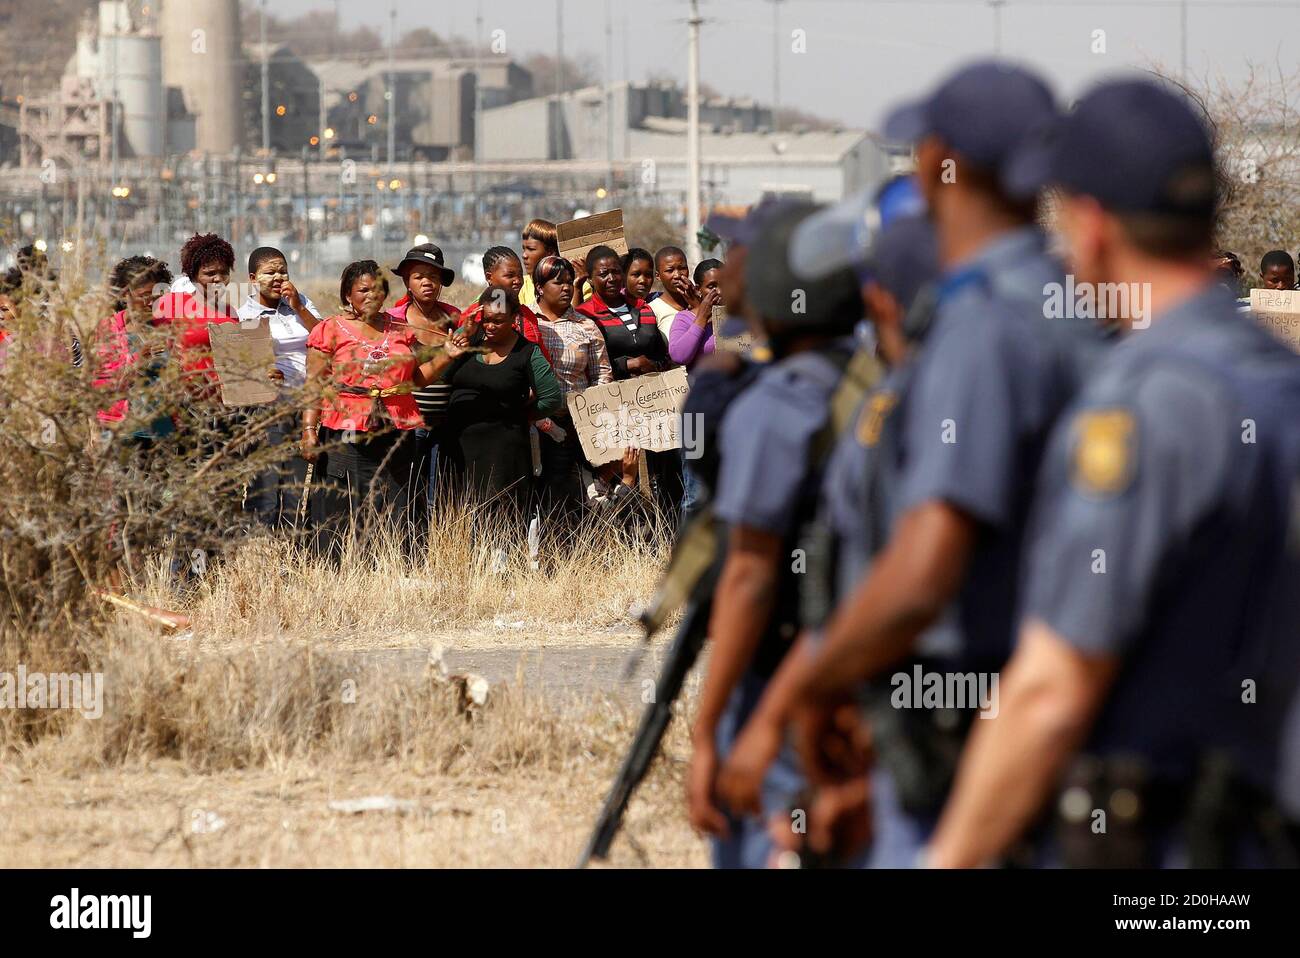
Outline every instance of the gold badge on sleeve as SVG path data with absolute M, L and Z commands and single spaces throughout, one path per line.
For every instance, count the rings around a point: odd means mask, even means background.
M 875 447 L 879 442 L 886 419 L 897 405 L 898 401 L 897 394 L 891 391 L 883 390 L 871 395 L 862 408 L 857 422 L 856 438 L 860 445 L 869 448 Z
M 1136 460 L 1137 428 L 1134 415 L 1126 409 L 1103 409 L 1079 413 L 1075 424 L 1076 438 L 1073 466 L 1073 481 L 1081 491 L 1094 496 L 1111 496 L 1124 491 L 1133 478 Z

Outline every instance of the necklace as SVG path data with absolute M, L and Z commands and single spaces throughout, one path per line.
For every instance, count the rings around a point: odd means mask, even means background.
M 385 323 L 383 329 L 383 340 L 376 344 L 357 336 L 362 343 L 370 342 L 370 347 L 362 366 L 362 371 L 365 375 L 372 376 L 381 374 L 390 354 L 389 340 L 391 323 L 391 316 L 385 315 Z M 358 318 L 357 322 L 364 322 Z

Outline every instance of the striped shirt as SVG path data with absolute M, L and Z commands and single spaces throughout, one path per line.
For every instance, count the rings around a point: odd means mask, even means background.
M 415 390 L 413 394 L 418 408 L 428 428 L 437 428 L 445 419 L 451 393 L 451 385 L 440 381 Z M 409 295 L 399 300 L 397 304 L 387 311 L 394 320 L 405 324 L 411 301 Z M 449 323 L 454 324 L 460 313 L 454 306 L 440 302 L 437 305 Z
M 637 357 L 646 357 L 663 367 L 672 366 L 665 341 L 659 333 L 652 308 L 642 301 L 628 299 L 628 304 L 638 321 L 630 327 L 620 318 L 597 296 L 594 297 L 576 308 L 579 315 L 592 319 L 604 335 L 615 379 L 627 379 L 632 375 L 628 369 L 628 360 Z

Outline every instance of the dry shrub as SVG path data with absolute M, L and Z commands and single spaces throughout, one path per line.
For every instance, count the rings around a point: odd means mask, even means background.
M 1300 243 L 1300 107 L 1292 94 L 1300 78 L 1293 65 L 1279 62 L 1270 67 L 1247 63 L 1245 77 L 1232 83 L 1209 75 L 1179 81 L 1171 72 L 1156 66 L 1151 72 L 1184 91 L 1198 107 L 1213 135 L 1220 165 L 1221 205 L 1216 239 L 1220 248 L 1237 253 L 1245 269 L 1244 290 L 1259 284 L 1258 263 L 1268 250 L 1281 248 L 1296 256 Z
M 115 763 L 168 757 L 202 770 L 257 766 L 297 757 L 416 760 L 438 769 L 564 768 L 575 760 L 610 759 L 625 746 L 630 725 L 620 710 L 598 708 L 596 724 L 549 708 L 520 690 L 498 688 L 482 713 L 467 716 L 435 673 L 396 675 L 329 648 L 326 640 L 354 633 L 422 632 L 500 615 L 589 626 L 626 621 L 628 607 L 647 596 L 665 554 L 667 526 L 649 540 L 632 534 L 622 522 L 588 516 L 571 539 L 549 539 L 540 569 L 532 569 L 522 517 L 497 514 L 497 521 L 445 496 L 436 502 L 427 551 L 413 558 L 385 531 L 345 542 L 338 562 L 322 558 L 304 544 L 249 529 L 237 516 L 242 486 L 290 451 L 249 445 L 274 417 L 293 414 L 293 405 L 251 411 L 234 438 L 191 425 L 185 444 L 160 444 L 144 461 L 123 452 L 120 440 L 104 448 L 95 412 L 126 392 L 94 388 L 97 317 L 109 314 L 104 294 L 64 283 L 29 289 L 0 371 L 0 568 L 0 671 L 103 673 L 104 715 L 93 721 L 67 709 L 0 709 L 0 755 L 45 750 L 72 762 Z M 107 608 L 100 590 L 127 591 L 136 601 L 194 612 L 195 634 L 187 640 L 161 636 L 145 621 Z M 186 394 L 174 362 L 130 390 L 132 408 L 185 415 Z M 86 364 L 74 369 L 64 349 L 74 331 L 85 346 Z M 356 702 L 344 701 L 344 681 L 356 682 Z M 185 561 L 197 551 L 206 557 L 198 573 Z M 505 571 L 496 568 L 497 549 L 507 554 Z
M 624 210 L 625 231 L 629 239 L 629 244 L 646 249 L 653 254 L 663 247 L 673 245 L 684 245 L 682 231 L 670 222 L 664 208 L 656 206 L 630 206 Z
M 165 351 L 155 362 L 141 361 L 132 377 L 102 388 L 94 385 L 104 347 L 98 324 L 116 308 L 107 292 L 64 277 L 57 282 L 28 275 L 0 360 L 0 480 L 7 493 L 0 502 L 0 566 L 6 587 L 0 598 L 0 634 L 73 636 L 102 624 L 103 607 L 96 590 L 114 586 L 121 572 L 139 574 L 145 565 L 169 553 L 185 566 L 201 555 L 203 565 L 236 545 L 249 531 L 239 507 L 244 491 L 257 474 L 276 469 L 295 451 L 290 445 L 274 447 L 263 441 L 271 425 L 296 418 L 303 404 L 320 399 L 304 391 L 273 405 L 232 410 L 195 394 L 170 343 L 171 331 L 146 325 L 136 331 L 142 356 L 155 347 Z M 96 414 L 129 397 L 130 413 L 120 427 L 106 428 Z M 170 436 L 142 442 L 135 437 L 169 420 L 178 424 Z M 84 361 L 79 369 L 71 361 L 73 338 L 81 343 Z M 244 374 L 265 381 L 270 370 L 251 370 Z

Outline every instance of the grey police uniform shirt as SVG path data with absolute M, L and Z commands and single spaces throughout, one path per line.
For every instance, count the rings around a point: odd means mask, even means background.
M 1254 376 L 1270 371 L 1296 382 L 1300 360 L 1236 307 L 1231 295 L 1215 288 L 1178 305 L 1113 348 L 1054 432 L 1044 461 L 1025 565 L 1023 621 L 1039 620 L 1086 655 L 1115 657 L 1124 663 L 1093 730 L 1089 752 L 1142 755 L 1156 777 L 1185 781 L 1205 749 L 1221 745 L 1258 786 L 1268 788 L 1289 693 L 1299 661 L 1300 556 L 1291 559 L 1297 586 L 1281 603 L 1254 593 L 1275 572 L 1286 530 L 1300 521 L 1263 505 L 1270 469 L 1265 463 L 1266 436 L 1250 436 L 1251 422 L 1263 433 L 1270 421 L 1300 421 L 1300 402 L 1281 418 L 1254 400 L 1250 409 L 1216 362 Z M 1258 624 L 1290 621 L 1289 636 Z
M 945 502 L 978 522 L 980 533 L 956 604 L 961 640 L 958 669 L 997 669 L 1009 654 L 1014 635 L 1017 577 L 1033 484 L 1051 426 L 1079 388 L 1086 368 L 1096 360 L 1102 341 L 1093 321 L 1047 319 L 1045 286 L 1064 281 L 1059 263 L 1047 253 L 1045 237 L 1037 228 L 1023 228 L 998 238 L 946 276 L 937 311 L 897 410 L 901 459 L 893 510 L 900 515 L 927 502 Z M 952 649 L 917 647 L 918 654 L 951 654 Z
M 728 407 L 719 430 L 721 464 L 714 504 L 715 516 L 730 525 L 743 525 L 784 537 L 795 534 L 801 510 L 821 473 L 815 477 L 809 463 L 813 438 L 828 420 L 830 400 L 842 371 L 826 356 L 806 351 L 772 364 Z M 851 342 L 837 343 L 847 352 L 851 350 Z
M 764 369 L 750 386 L 728 407 L 719 430 L 721 460 L 714 506 L 715 517 L 730 526 L 741 525 L 782 537 L 788 550 L 780 569 L 772 616 L 749 665 L 749 672 L 765 677 L 774 671 L 800 626 L 799 581 L 794 574 L 796 535 L 813 510 L 821 471 L 811 463 L 813 439 L 830 418 L 829 403 L 841 376 L 841 368 L 822 353 L 804 352 L 786 358 Z M 844 340 L 834 345 L 847 356 L 852 351 L 851 341 Z
M 897 515 L 899 447 L 897 404 L 912 374 L 909 363 L 889 370 L 879 384 L 863 400 L 848 430 L 840 436 L 827 463 L 821 491 L 820 519 L 828 524 L 834 536 L 835 553 L 833 591 L 836 604 L 849 597 L 869 570 L 874 556 L 885 546 Z M 951 609 L 918 639 L 917 652 L 926 656 L 953 655 L 961 648 L 956 621 Z

